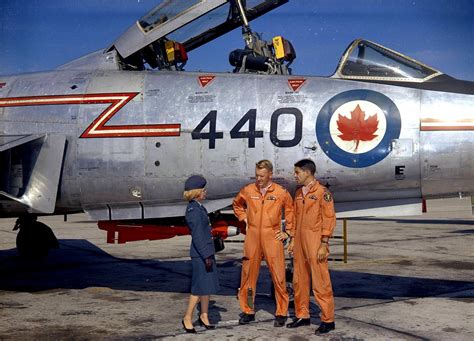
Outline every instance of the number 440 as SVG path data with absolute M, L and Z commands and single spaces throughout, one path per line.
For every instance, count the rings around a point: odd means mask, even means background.
M 278 147 L 291 147 L 295 146 L 301 141 L 302 135 L 303 116 L 300 110 L 296 108 L 281 108 L 274 111 L 271 116 L 270 125 L 270 139 L 273 144 Z M 250 109 L 235 125 L 230 131 L 230 135 L 231 139 L 248 139 L 248 148 L 255 148 L 255 142 L 257 138 L 263 138 L 263 130 L 256 130 L 256 109 Z M 193 140 L 209 140 L 209 149 L 215 149 L 216 139 L 223 139 L 223 132 L 216 132 L 217 110 L 213 110 L 208 113 L 192 132 L 191 136 Z M 290 115 L 294 116 L 294 133 L 293 138 L 283 140 L 278 137 L 278 121 L 281 115 Z M 248 130 L 242 130 L 242 129 L 248 121 Z M 207 133 L 202 130 L 207 126 L 209 126 Z

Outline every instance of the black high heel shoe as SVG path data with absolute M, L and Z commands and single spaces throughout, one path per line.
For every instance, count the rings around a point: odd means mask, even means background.
M 199 319 L 198 320 L 200 325 L 205 327 L 208 330 L 212 330 L 216 328 L 214 325 L 208 325 L 203 322 L 200 316 L 199 315 Z
M 186 333 L 196 333 L 196 330 L 193 328 L 190 329 L 186 328 L 184 321 L 185 320 L 182 320 L 182 324 L 184 329 L 185 329 Z

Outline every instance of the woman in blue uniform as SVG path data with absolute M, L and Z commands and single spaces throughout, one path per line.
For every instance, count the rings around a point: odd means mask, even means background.
M 192 318 L 197 303 L 200 302 L 201 306 L 200 314 L 198 322 L 207 329 L 212 329 L 216 328 L 208 322 L 208 309 L 211 294 L 216 294 L 219 289 L 219 285 L 216 264 L 214 256 L 215 252 L 207 210 L 200 202 L 206 198 L 206 181 L 202 176 L 194 175 L 186 180 L 183 196 L 189 203 L 186 209 L 185 220 L 191 232 L 192 238 L 190 249 L 190 255 L 192 262 L 192 276 L 191 291 L 187 311 L 183 318 L 182 323 L 186 332 L 191 333 L 197 332 L 193 327 Z

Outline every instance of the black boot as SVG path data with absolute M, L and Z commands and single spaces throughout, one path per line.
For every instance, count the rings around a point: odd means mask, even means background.
M 255 314 L 247 314 L 243 313 L 241 318 L 239 320 L 239 324 L 242 325 L 247 324 L 253 321 L 255 321 Z
M 287 319 L 287 316 L 282 316 L 278 315 L 275 317 L 274 326 L 275 327 L 282 327 L 284 326 Z
M 286 327 L 289 328 L 296 328 L 302 326 L 309 326 L 310 324 L 310 318 L 305 319 L 303 318 L 297 318 L 292 321 L 292 322 L 287 324 Z
M 325 334 L 329 332 L 330 331 L 335 329 L 335 323 L 333 322 L 321 322 L 320 326 L 316 329 L 315 334 Z

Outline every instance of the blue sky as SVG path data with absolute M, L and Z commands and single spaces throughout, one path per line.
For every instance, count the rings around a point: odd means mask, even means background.
M 298 57 L 293 64 L 293 74 L 328 76 L 333 73 L 342 54 L 349 43 L 359 37 L 374 41 L 421 61 L 454 77 L 474 81 L 474 47 L 473 30 L 474 0 L 292 0 L 287 4 L 251 23 L 253 30 L 263 34 L 263 38 L 269 40 L 275 35 L 282 35 L 293 42 Z M 93 51 L 107 47 L 126 29 L 158 3 L 152 0 L 87 0 L 75 1 L 53 0 L 0 0 L 0 74 L 8 74 L 48 70 Z M 231 50 L 244 47 L 239 29 L 191 53 L 186 70 L 228 71 L 232 69 L 228 63 L 228 54 Z

